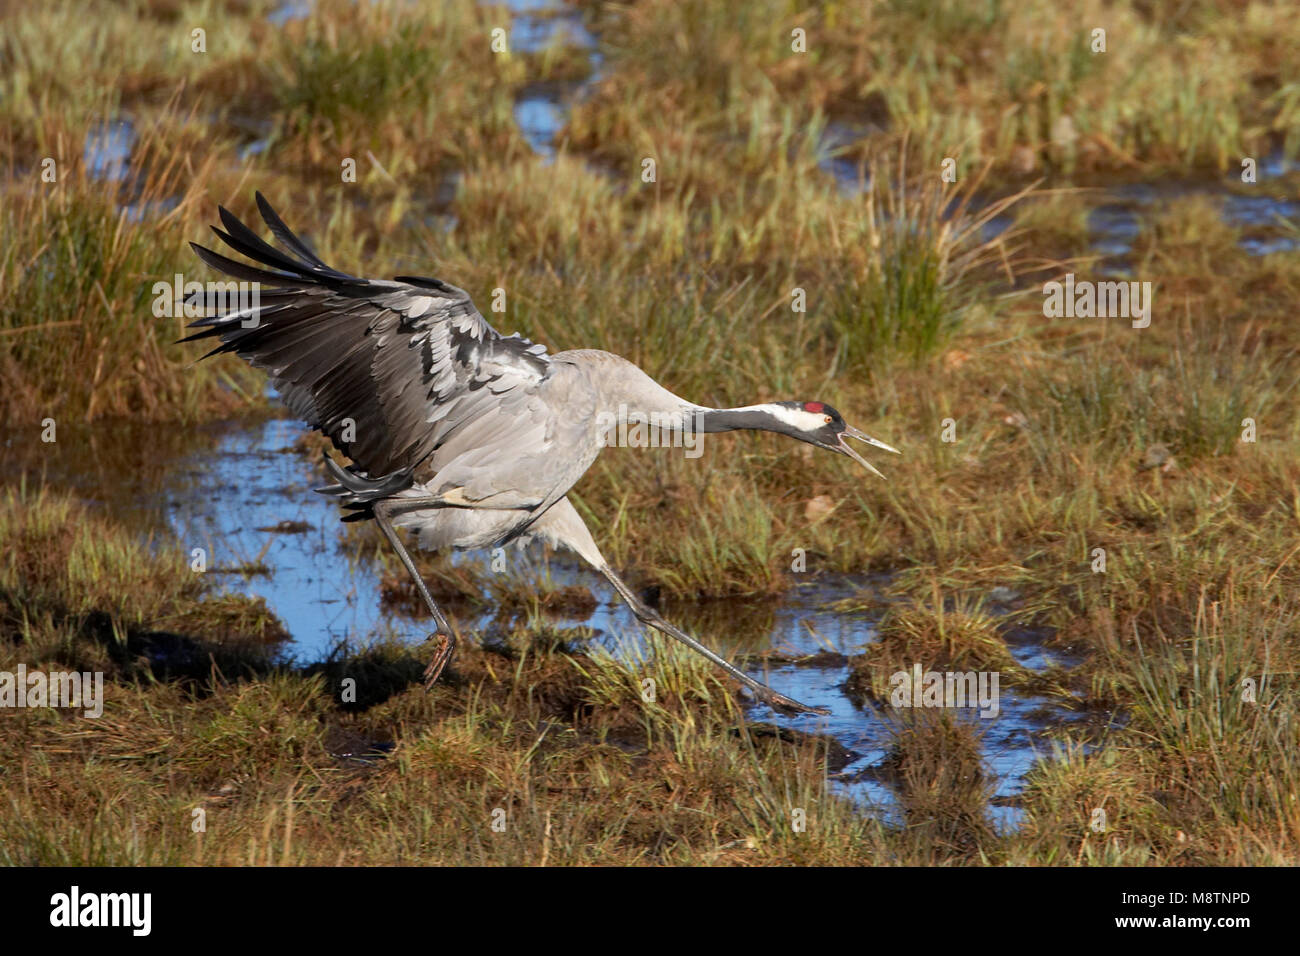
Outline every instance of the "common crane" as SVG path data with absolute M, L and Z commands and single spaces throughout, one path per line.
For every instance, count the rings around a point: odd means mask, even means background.
M 409 529 L 421 549 L 483 548 L 536 539 L 572 550 L 605 576 L 641 621 L 696 650 L 781 711 L 826 713 L 776 692 L 748 675 L 648 607 L 607 563 L 567 494 L 596 458 L 608 435 L 601 423 L 619 410 L 678 429 L 714 433 L 745 429 L 777 432 L 851 458 L 878 476 L 880 472 L 846 442 L 850 437 L 893 453 L 895 449 L 847 424 L 837 410 L 822 402 L 778 401 L 731 408 L 702 407 L 670 393 L 634 364 L 606 351 L 579 349 L 553 354 L 517 334 L 504 337 L 490 326 L 464 291 L 435 278 L 363 279 L 333 269 L 287 227 L 263 196 L 256 193 L 258 209 L 281 249 L 266 242 L 222 206 L 216 235 L 229 247 L 259 264 L 255 267 L 191 242 L 201 260 L 229 276 L 258 284 L 254 300 L 228 308 L 205 297 L 205 314 L 184 341 L 216 337 L 221 343 L 204 357 L 231 351 L 266 372 L 290 410 L 326 436 L 353 464 L 346 468 L 325 457 L 335 484 L 319 490 L 339 497 L 351 520 L 373 518 L 400 558 L 435 623 L 436 652 L 425 674 L 427 687 L 435 682 L 455 650 L 455 636 L 395 529 Z

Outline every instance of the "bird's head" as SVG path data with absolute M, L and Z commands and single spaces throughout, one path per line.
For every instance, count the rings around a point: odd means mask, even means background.
M 885 476 L 849 445 L 847 439 L 852 438 L 881 449 L 898 454 L 898 450 L 883 442 L 869 436 L 845 422 L 840 413 L 830 405 L 820 402 L 778 402 L 765 405 L 775 421 L 769 428 L 810 444 L 833 451 L 851 458 L 879 477 Z

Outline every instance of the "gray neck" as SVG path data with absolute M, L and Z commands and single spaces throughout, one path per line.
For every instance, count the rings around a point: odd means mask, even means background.
M 784 423 L 762 405 L 718 409 L 701 406 L 685 400 L 662 387 L 634 364 L 612 353 L 594 350 L 574 350 L 556 355 L 554 359 L 568 361 L 581 366 L 600 396 L 599 412 L 608 417 L 626 416 L 642 420 L 655 420 L 665 427 L 711 433 L 744 430 L 785 431 Z

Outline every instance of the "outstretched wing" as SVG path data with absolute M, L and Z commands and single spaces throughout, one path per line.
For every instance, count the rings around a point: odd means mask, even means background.
M 436 279 L 400 276 L 393 280 L 370 280 L 348 275 L 326 265 L 288 228 L 259 192 L 255 197 L 260 212 L 282 249 L 266 243 L 225 208 L 218 209 L 225 229 L 212 228 L 225 244 L 268 269 L 239 262 L 192 242 L 202 261 L 234 278 L 258 284 L 256 295 L 236 303 L 206 297 L 208 315 L 189 326 L 200 330 L 181 341 L 218 337 L 222 343 L 205 356 L 231 351 L 267 373 L 292 412 L 322 432 L 371 477 L 421 466 L 439 447 L 476 422 L 498 430 L 510 421 L 515 406 L 522 409 L 552 368 L 544 348 L 517 335 L 502 336 L 489 325 L 462 290 Z

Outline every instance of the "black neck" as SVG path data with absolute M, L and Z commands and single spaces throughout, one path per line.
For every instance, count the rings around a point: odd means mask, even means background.
M 752 408 L 737 408 L 735 409 L 707 409 L 698 413 L 696 420 L 693 424 L 705 433 L 715 433 L 739 430 L 752 430 L 783 431 L 784 422 L 767 412 Z

